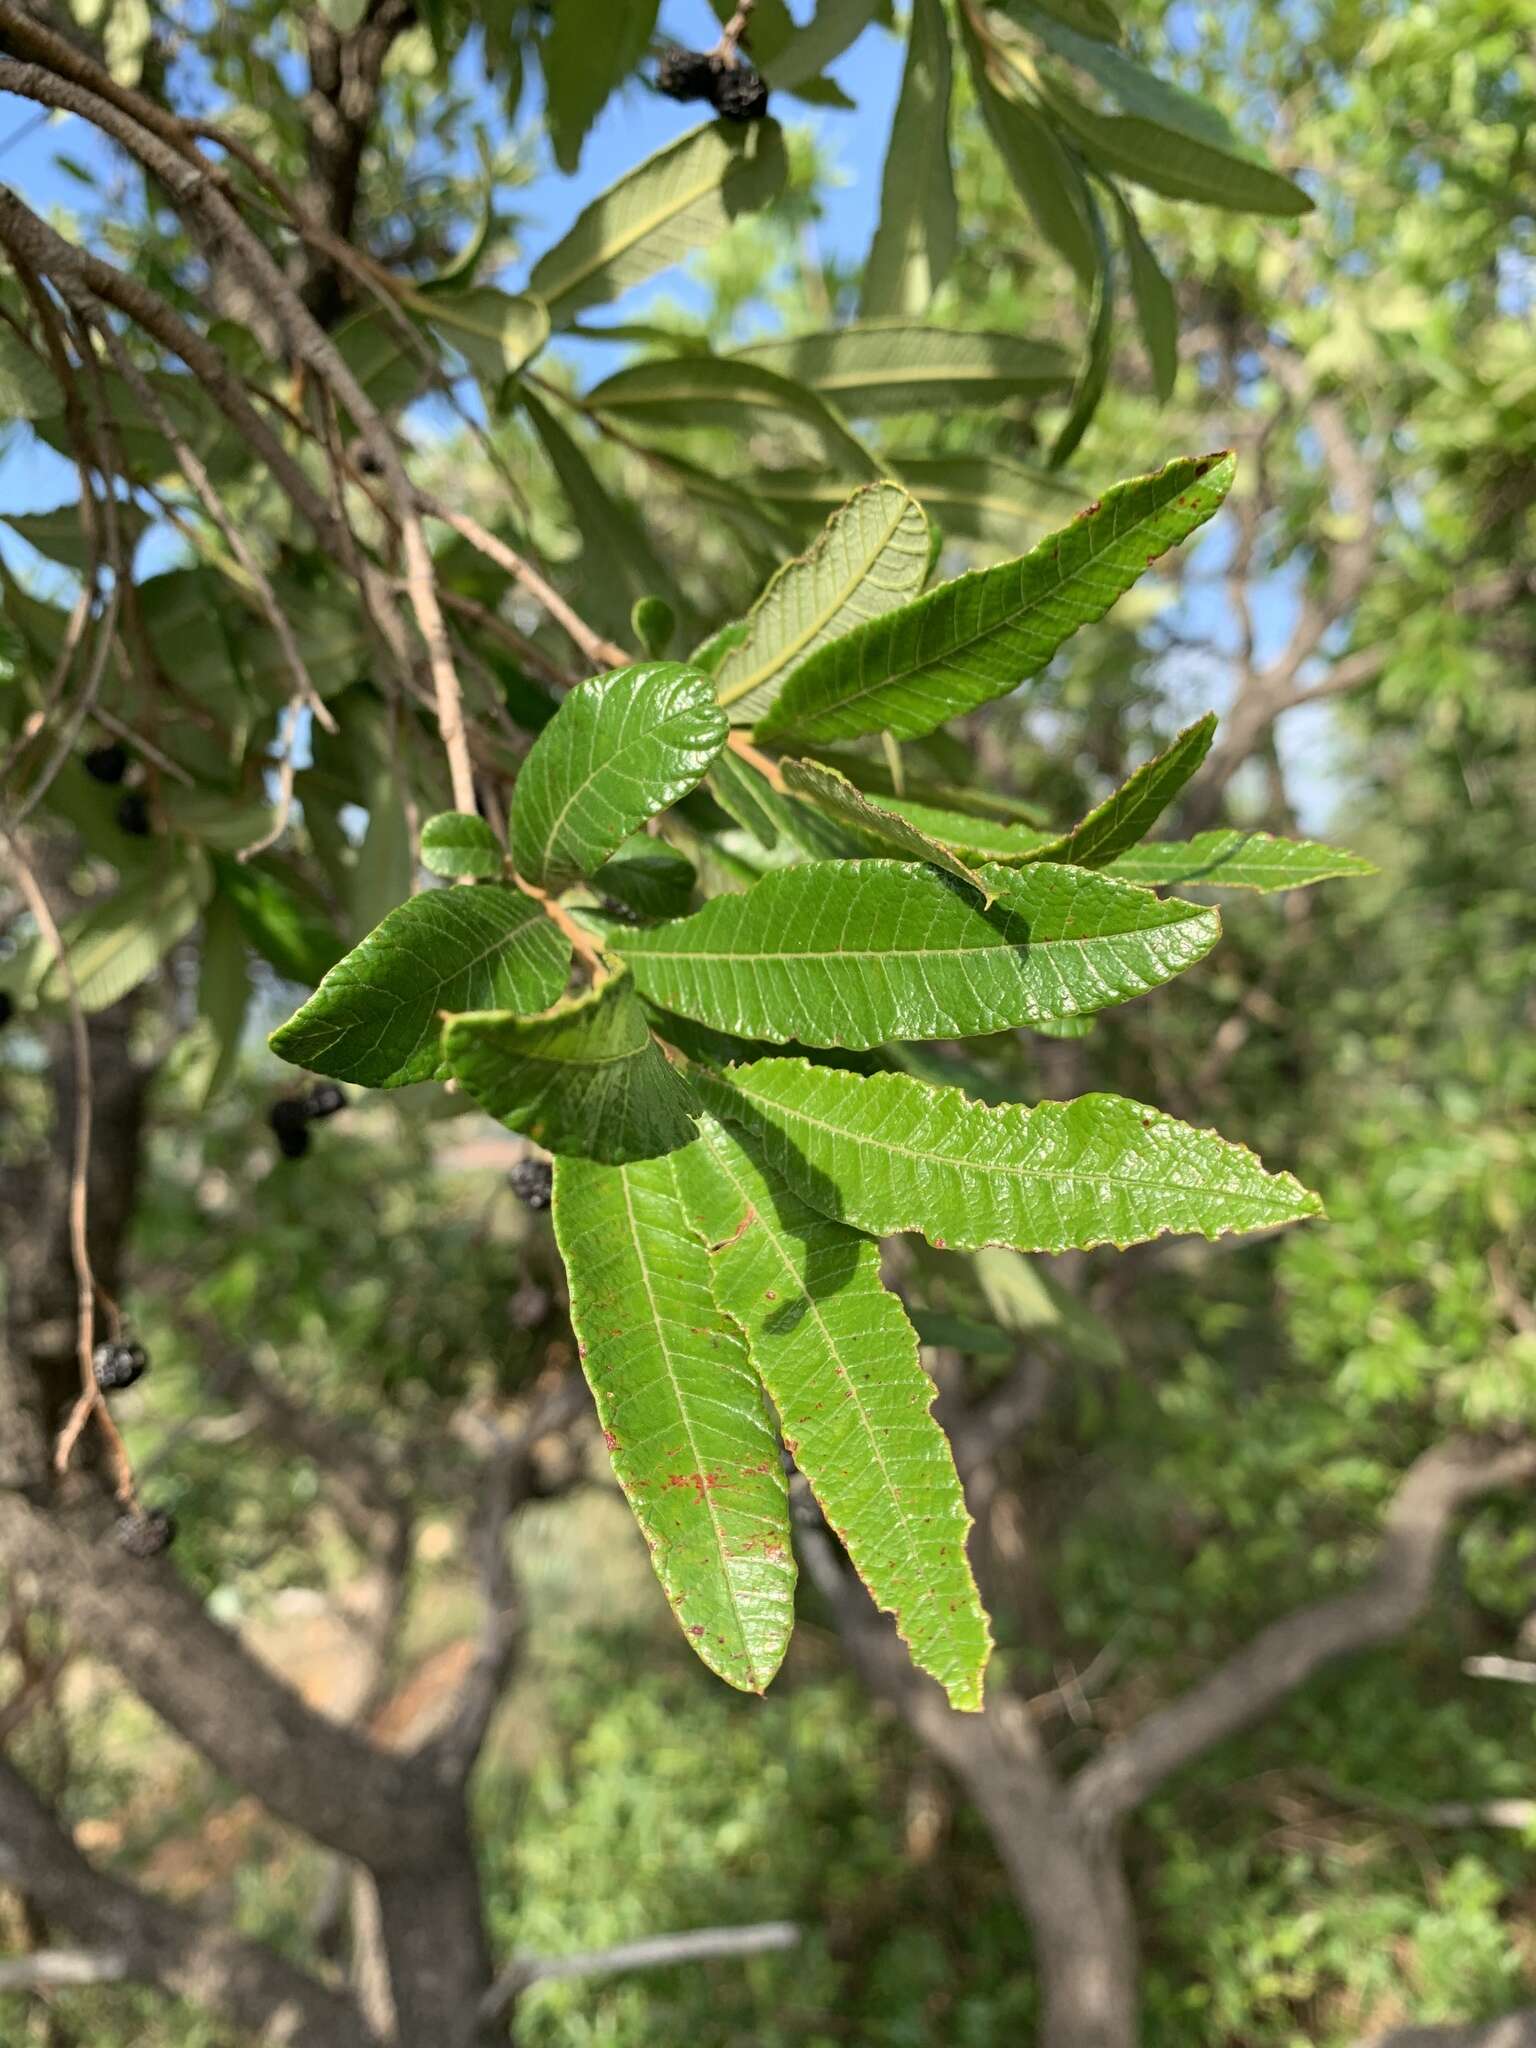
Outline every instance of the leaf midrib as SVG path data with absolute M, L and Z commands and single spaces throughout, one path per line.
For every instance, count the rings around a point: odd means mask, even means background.
M 609 772 L 627 755 L 652 742 L 665 741 L 666 728 L 677 719 L 687 715 L 687 707 L 674 706 L 656 725 L 646 728 L 633 740 L 621 740 L 610 753 L 596 760 L 590 770 L 572 790 L 565 803 L 556 814 L 541 847 L 540 872 L 545 875 L 549 873 L 554 849 L 569 813 L 596 781 Z M 579 877 L 586 871 L 578 864 L 576 872 Z M 638 699 L 627 708 L 632 711 L 638 707 Z M 684 750 L 676 743 L 672 743 L 679 752 Z
M 723 177 L 722 173 L 692 186 L 680 204 L 665 205 L 644 216 L 633 232 L 602 247 L 585 268 L 577 271 L 564 283 L 548 294 L 546 302 L 553 312 L 606 265 L 610 265 L 642 239 L 711 191 L 720 189 Z M 744 156 L 732 161 L 748 161 Z M 702 129 L 695 132 L 700 135 L 708 131 Z

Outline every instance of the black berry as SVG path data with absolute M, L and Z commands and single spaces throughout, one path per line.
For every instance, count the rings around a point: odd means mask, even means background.
M 674 46 L 665 52 L 659 62 L 656 77 L 657 88 L 666 96 L 682 101 L 709 99 L 713 96 L 715 73 L 709 57 L 705 54 Z
M 114 1529 L 118 1546 L 131 1557 L 141 1560 L 151 1559 L 165 1552 L 175 1540 L 176 1528 L 174 1517 L 164 1510 L 157 1509 L 146 1512 L 127 1514 L 119 1518 Z
M 766 116 L 769 103 L 769 88 L 759 74 L 749 66 L 739 64 L 733 67 L 717 65 L 713 68 L 713 88 L 710 96 L 717 111 L 723 118 L 742 122 L 759 120 Z
M 552 1169 L 548 1161 L 525 1159 L 519 1161 L 510 1168 L 507 1177 L 510 1188 L 530 1209 L 537 1211 L 548 1210 L 552 1199 Z
M 128 765 L 128 753 L 121 744 L 109 743 L 91 749 L 83 756 L 83 767 L 92 778 L 103 784 L 116 785 L 123 781 Z
M 97 1386 L 104 1393 L 121 1391 L 134 1385 L 148 1369 L 149 1359 L 144 1347 L 137 1343 L 103 1342 L 97 1346 L 93 1355 L 93 1369 Z
M 143 794 L 137 791 L 129 791 L 121 798 L 115 813 L 117 824 L 124 833 L 133 836 L 148 836 L 151 829 L 148 803 Z
M 306 1116 L 312 1119 L 332 1116 L 347 1106 L 348 1099 L 343 1089 L 335 1083 L 328 1082 L 315 1085 L 302 1100 L 301 1106 Z
M 304 1098 L 286 1097 L 274 1103 L 268 1111 L 268 1121 L 284 1157 L 291 1159 L 302 1158 L 310 1147 L 310 1133 L 306 1126 L 309 1114 Z
M 14 1013 L 14 1005 L 12 997 L 6 991 L 0 990 L 0 1029 L 7 1025 Z

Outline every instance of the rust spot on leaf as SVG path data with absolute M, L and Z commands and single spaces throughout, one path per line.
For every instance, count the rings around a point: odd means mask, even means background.
M 704 1501 L 707 1492 L 719 1485 L 719 1474 L 715 1472 L 701 1473 L 672 1473 L 665 1482 L 665 1488 L 694 1488 L 699 1504 Z
M 614 1451 L 618 1446 L 618 1439 L 614 1433 L 605 1428 L 602 1433 L 605 1445 L 610 1452 Z

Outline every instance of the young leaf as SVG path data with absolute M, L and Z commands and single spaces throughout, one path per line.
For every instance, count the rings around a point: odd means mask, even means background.
M 428 890 L 401 903 L 327 974 L 312 997 L 268 1041 L 279 1057 L 336 1079 L 374 1087 L 395 1087 L 443 1076 L 440 1013 L 492 1009 L 530 1013 L 547 1009 L 565 986 L 570 946 L 538 904 L 513 888 L 489 885 Z
M 785 677 L 817 648 L 916 596 L 927 576 L 930 528 L 920 506 L 906 490 L 886 481 L 863 487 L 836 512 L 808 552 L 779 571 L 742 624 L 743 629 L 713 669 L 717 700 L 732 713 L 732 723 L 750 724 L 770 711 Z
M 877 1236 L 916 1230 L 940 1248 L 971 1250 L 990 1244 L 1043 1254 L 1141 1242 L 1169 1233 L 1221 1234 L 1270 1227 L 1321 1213 L 1321 1201 L 1287 1174 L 1268 1173 L 1247 1149 L 1135 1102 L 1102 1093 L 1029 1107 L 975 1103 L 957 1088 L 933 1086 L 901 1073 L 862 1075 L 776 1057 L 698 1081 L 699 1094 L 717 1116 L 729 1119 L 764 1169 L 783 1176 L 799 1195 L 850 1226 Z
M 769 874 L 744 894 L 718 897 L 686 920 L 621 935 L 616 942 L 644 995 L 671 1010 L 741 1036 L 858 1049 L 893 1040 L 962 1038 L 1108 1007 L 1158 986 L 1205 955 L 1220 934 L 1217 914 L 1075 869 L 1044 864 L 1017 870 L 988 865 L 976 878 L 996 899 L 987 910 L 972 891 L 924 867 L 886 860 L 815 862 Z
M 690 1090 L 657 1045 L 627 976 L 619 975 L 533 1019 L 500 1013 L 474 1013 L 448 1018 L 443 1037 L 444 1064 L 485 1111 L 555 1154 L 573 1154 L 614 1165 L 667 1153 L 694 1140 Z
M 970 573 L 858 629 L 810 656 L 788 683 L 761 731 L 767 736 L 827 741 L 888 729 L 899 739 L 920 737 L 958 714 L 1005 694 L 1040 671 L 1077 628 L 1100 618 L 1160 554 L 1186 537 L 1217 511 L 1231 483 L 1235 460 L 1226 453 L 1176 460 L 1150 476 L 1126 481 L 1017 561 Z
M 584 209 L 568 234 L 533 267 L 528 289 L 546 303 L 554 326 L 565 327 L 584 308 L 616 298 L 625 290 L 716 241 L 738 217 L 767 204 L 781 190 L 788 170 L 782 133 L 776 122 L 714 123 L 693 130 L 639 165 Z
M 570 1287 L 572 1321 L 614 1469 L 644 1535 L 654 1568 L 688 1642 L 709 1667 L 739 1689 L 762 1693 L 780 1665 L 793 1624 L 795 1570 L 779 1450 L 740 1333 L 715 1306 L 707 1254 L 679 1201 L 674 1156 L 618 1168 L 562 1157 L 555 1164 L 553 1220 Z
M 926 862 L 951 873 L 990 900 L 980 880 L 954 851 L 923 833 L 906 818 L 875 803 L 836 770 L 814 761 L 784 761 L 782 771 L 787 787 L 833 819 L 866 838 L 879 841 L 905 859 Z
M 676 631 L 677 621 L 673 608 L 665 599 L 652 595 L 647 595 L 636 600 L 631 612 L 631 627 L 644 652 L 653 658 L 663 657 Z
M 1116 201 L 1138 322 L 1152 372 L 1154 393 L 1161 404 L 1172 395 L 1178 368 L 1178 313 L 1173 289 L 1140 227 L 1133 209 L 1116 187 L 1111 187 Z
M 1328 879 L 1365 877 L 1379 872 L 1373 863 L 1359 855 L 1314 842 L 1284 840 L 1262 832 L 1216 830 L 1198 835 L 1189 842 L 1147 842 L 1123 853 L 1106 869 L 1110 875 L 1144 886 L 1197 886 L 1205 888 L 1243 888 L 1265 893 L 1311 885 Z
M 1038 397 L 1071 383 L 1071 359 L 1059 345 L 1010 335 L 952 330 L 892 320 L 756 343 L 733 352 L 727 360 L 753 364 L 809 387 L 855 417 L 966 407 L 990 409 L 1013 397 Z
M 941 1682 L 957 1709 L 979 1710 L 991 1638 L 964 1550 L 969 1518 L 947 1440 L 929 1412 L 936 1389 L 920 1365 L 916 1335 L 899 1301 L 881 1285 L 877 1246 L 808 1206 L 774 1172 L 764 1172 L 728 1130 L 706 1118 L 700 1144 L 675 1159 L 682 1203 L 709 1244 L 710 1273 L 719 1307 L 745 1332 L 750 1359 L 778 1411 L 784 1441 L 877 1604 L 892 1613 L 916 1664 Z
M 420 849 L 422 864 L 435 875 L 450 878 L 495 878 L 503 873 L 504 853 L 489 824 L 478 815 L 450 812 L 431 816 L 422 827 Z
M 1086 816 L 1072 831 L 1024 854 L 1024 860 L 1061 862 L 1083 868 L 1101 868 L 1144 838 L 1153 825 L 1196 772 L 1209 751 L 1217 725 L 1216 715 L 1210 712 L 1181 732 L 1165 750 L 1136 770 L 1121 787 Z
M 958 238 L 957 211 L 948 140 L 952 63 L 948 24 L 942 0 L 914 0 L 906 62 L 885 162 L 877 227 L 866 264 L 860 307 L 861 317 L 925 313 L 952 263 Z
M 647 662 L 592 678 L 570 692 L 529 753 L 514 788 L 509 847 L 517 873 L 540 888 L 556 892 L 595 872 L 636 828 L 694 788 L 724 744 L 729 728 L 707 675 L 680 663 Z

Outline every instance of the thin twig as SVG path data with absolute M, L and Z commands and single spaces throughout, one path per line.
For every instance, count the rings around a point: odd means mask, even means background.
M 601 945 L 586 933 L 557 899 L 520 876 L 514 876 L 518 888 L 538 903 L 571 944 L 574 951 L 589 969 L 596 985 L 606 979 L 610 970 Z
M 727 743 L 730 749 L 762 776 L 778 794 L 787 796 L 789 792 L 778 764 L 751 744 L 743 730 L 734 728 L 729 735 Z
M 650 1937 L 600 1950 L 579 1952 L 561 1957 L 528 1957 L 514 1960 L 492 1986 L 479 2011 L 484 2026 L 499 2020 L 528 1986 L 543 1981 L 578 1979 L 636 1969 L 676 1966 L 681 1963 L 719 1958 L 779 1952 L 798 1946 L 802 1931 L 791 1922 L 765 1922 L 741 1927 L 704 1929 Z

